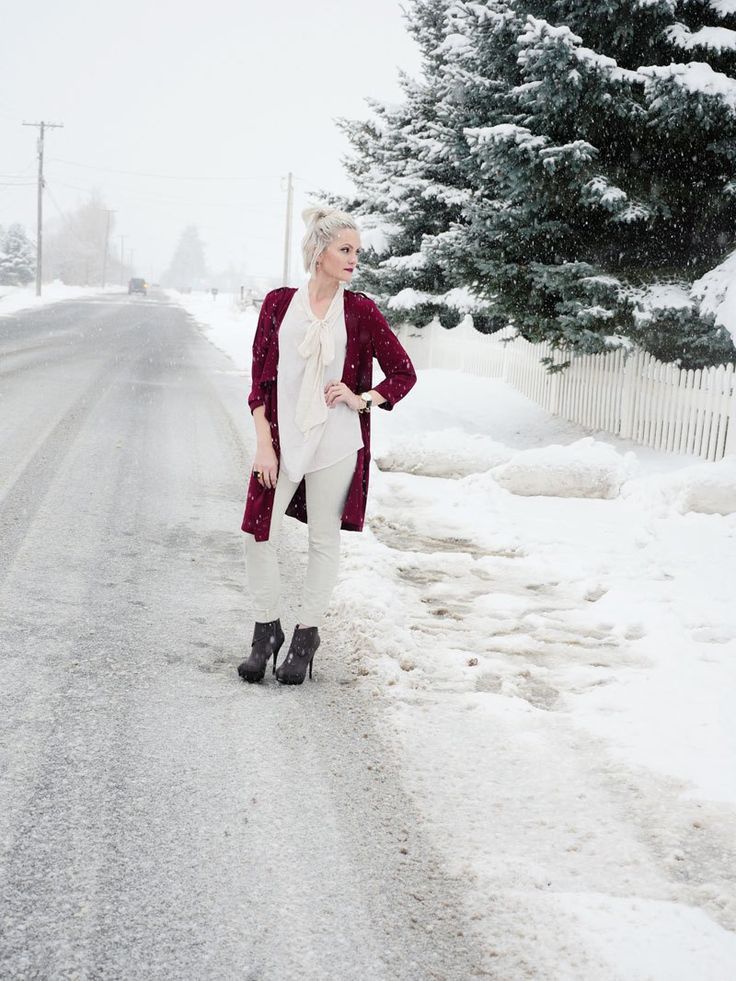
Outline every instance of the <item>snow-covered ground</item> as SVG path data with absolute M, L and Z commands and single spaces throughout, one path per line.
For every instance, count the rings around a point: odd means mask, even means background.
M 41 298 L 35 295 L 35 285 L 20 287 L 0 285 L 0 316 L 13 314 L 19 311 L 44 306 L 64 300 L 76 299 L 96 295 L 102 293 L 116 293 L 127 292 L 126 288 L 116 286 L 98 287 L 87 287 L 69 286 L 56 281 L 43 285 Z
M 736 690 L 736 461 L 713 464 L 645 449 L 555 418 L 502 382 L 437 370 L 420 371 L 417 387 L 392 413 L 374 412 L 373 455 L 367 524 L 363 535 L 345 533 L 341 577 L 330 612 L 355 636 L 354 671 L 384 700 L 387 733 L 402 754 L 406 783 L 422 808 L 428 833 L 452 872 L 467 883 L 469 917 L 497 948 L 501 978 L 577 978 L 725 981 L 736 976 L 736 718 L 732 707 Z M 175 296 L 244 371 L 249 364 L 256 312 L 237 312 L 228 296 Z M 513 960 L 507 937 L 527 936 L 529 957 Z

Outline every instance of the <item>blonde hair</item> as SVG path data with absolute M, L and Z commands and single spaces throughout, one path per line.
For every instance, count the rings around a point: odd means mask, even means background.
M 302 241 L 302 251 L 305 271 L 311 274 L 315 272 L 316 262 L 321 254 L 329 245 L 340 230 L 345 229 L 359 230 L 356 221 L 347 213 L 325 205 L 308 207 L 302 213 L 302 217 L 306 225 L 306 231 Z

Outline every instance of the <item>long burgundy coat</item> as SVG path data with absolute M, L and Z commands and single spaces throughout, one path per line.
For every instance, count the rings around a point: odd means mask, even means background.
M 375 303 L 362 292 L 344 290 L 344 300 L 347 341 L 342 380 L 352 392 L 359 394 L 373 389 L 386 399 L 378 408 L 389 410 L 410 391 L 416 381 L 416 375 L 409 357 Z M 264 405 L 276 456 L 280 461 L 280 448 L 277 411 L 278 344 L 279 328 L 295 290 L 287 286 L 269 292 L 263 300 L 253 345 L 252 386 L 248 402 L 251 412 L 259 405 Z M 341 520 L 343 530 L 361 531 L 364 523 L 369 477 L 370 449 L 370 413 L 360 413 L 359 418 L 364 446 L 358 450 L 356 466 Z M 268 540 L 275 489 L 262 487 L 251 473 L 242 528 L 260 541 Z M 307 515 L 305 482 L 303 477 L 285 513 L 306 523 Z M 372 363 L 375 356 L 386 378 L 374 388 L 372 382 Z

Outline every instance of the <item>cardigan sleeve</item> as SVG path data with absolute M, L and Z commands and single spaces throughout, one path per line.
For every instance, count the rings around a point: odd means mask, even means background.
M 386 400 L 377 407 L 391 411 L 394 404 L 404 397 L 416 383 L 416 373 L 410 358 L 375 303 L 371 302 L 371 334 L 374 354 L 386 378 L 372 388 Z
M 251 374 L 251 389 L 248 401 L 251 414 L 257 406 L 265 404 L 265 400 L 260 385 L 263 368 L 268 349 L 269 337 L 272 326 L 272 299 L 271 294 L 267 294 L 264 298 L 260 311 L 253 344 Z

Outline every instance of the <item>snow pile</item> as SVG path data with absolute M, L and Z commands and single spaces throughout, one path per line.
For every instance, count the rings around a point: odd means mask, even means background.
M 622 495 L 659 516 L 675 513 L 683 514 L 692 513 L 727 515 L 736 514 L 736 456 L 728 456 L 716 463 L 706 462 L 683 468 L 674 473 L 634 480 L 622 489 Z
M 622 484 L 634 474 L 636 463 L 633 453 L 620 454 L 608 443 L 585 437 L 568 446 L 554 445 L 519 452 L 506 463 L 491 469 L 492 476 L 502 487 L 516 495 L 536 496 L 595 498 L 613 498 L 618 496 Z
M 114 286 L 108 286 L 104 290 L 100 287 L 67 286 L 58 280 L 43 286 L 41 298 L 35 295 L 35 285 L 22 287 L 10 286 L 0 286 L 0 316 L 10 315 L 23 310 L 41 307 L 61 301 L 95 296 L 104 293 L 115 293 L 126 292 L 125 288 Z
M 481 434 L 468 434 L 458 427 L 431 432 L 391 436 L 386 445 L 373 456 L 381 471 L 400 471 L 428 476 L 461 477 L 484 471 L 508 461 L 513 453 L 505 445 Z
M 729 456 L 716 463 L 704 463 L 685 470 L 681 472 L 677 504 L 680 513 L 693 512 L 727 515 L 736 513 L 736 456 Z

